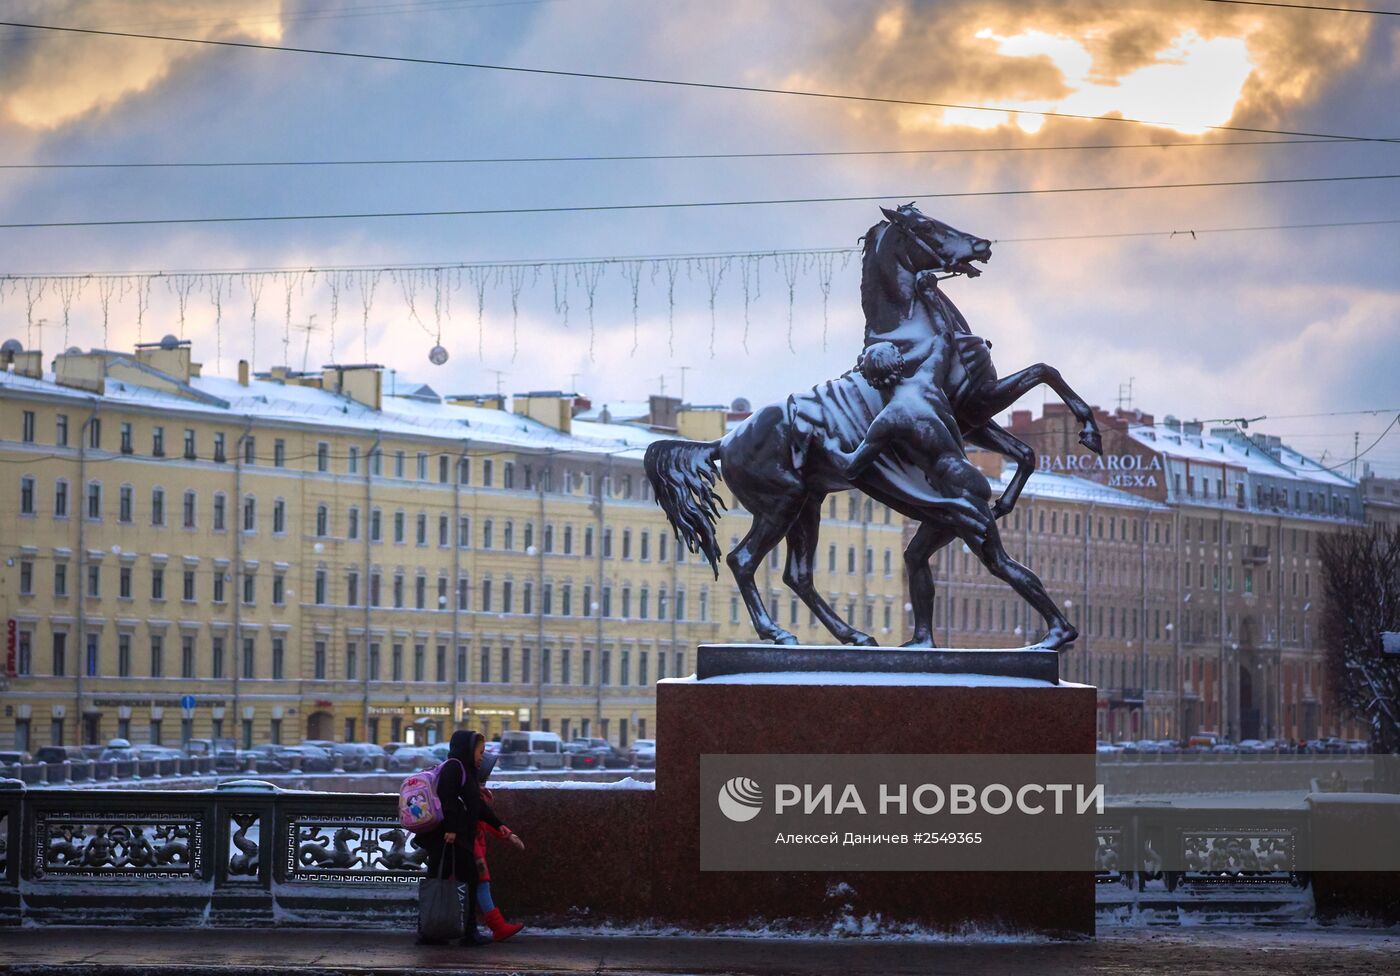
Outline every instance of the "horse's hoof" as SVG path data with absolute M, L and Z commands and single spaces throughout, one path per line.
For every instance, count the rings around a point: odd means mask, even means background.
M 916 638 L 899 645 L 904 648 L 917 649 L 931 649 L 937 646 L 931 638 L 924 638 L 922 639 Z
M 800 642 L 795 635 L 785 631 L 776 631 L 769 639 L 776 645 L 796 645 Z
M 1092 430 L 1086 429 L 1081 432 L 1079 436 L 1080 443 L 1095 454 L 1102 455 L 1103 451 L 1101 434 L 1096 430 Z
M 849 637 L 844 643 L 851 646 L 872 647 L 879 647 L 878 643 L 872 636 L 862 633 L 856 632 Z

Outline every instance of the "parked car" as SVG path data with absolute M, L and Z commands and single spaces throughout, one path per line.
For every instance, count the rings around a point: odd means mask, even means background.
M 629 758 L 623 754 L 605 739 L 594 737 L 579 737 L 571 741 L 581 743 L 584 747 L 593 752 L 598 756 L 602 766 L 609 768 L 626 768 L 631 766 Z
M 185 753 L 192 758 L 207 758 L 212 757 L 215 771 L 236 771 L 239 766 L 240 753 L 233 738 L 219 738 L 215 739 L 190 739 L 185 744 Z
M 570 768 L 577 769 L 602 769 L 604 764 L 602 753 L 577 740 L 573 740 L 562 745 Z
M 135 758 L 131 751 L 131 744 L 126 738 L 111 738 L 99 757 L 99 762 L 131 760 Z
M 143 761 L 154 761 L 177 760 L 184 758 L 184 754 L 181 750 L 165 746 L 149 744 L 139 744 L 131 747 L 131 758 Z
M 410 743 L 399 741 L 385 743 L 382 747 L 386 754 L 391 756 L 398 750 L 404 747 L 412 745 Z
M 4 751 L 0 751 L 0 766 L 19 764 L 26 764 L 32 762 L 32 756 L 27 751 L 8 750 Z
M 650 768 L 656 765 L 656 744 L 654 739 L 636 739 L 628 753 L 633 766 Z
M 337 744 L 334 751 L 341 764 L 341 768 L 347 771 L 371 771 L 380 768 L 381 763 L 387 766 L 387 755 L 382 747 L 374 743 L 362 742 Z
M 1122 746 L 1118 744 L 1099 740 L 1096 744 L 1096 754 L 1101 755 L 1116 755 L 1122 753 L 1124 750 Z
M 1261 753 L 1268 751 L 1263 741 L 1253 738 L 1241 740 L 1237 746 L 1237 751 L 1244 753 Z
M 61 763 L 65 761 L 82 762 L 86 759 L 80 746 L 49 745 L 41 747 L 34 753 L 34 761 L 41 763 Z
M 387 768 L 391 771 L 410 772 L 435 766 L 442 762 L 431 747 L 403 746 L 394 751 L 389 757 Z
M 563 768 L 565 764 L 563 745 L 560 735 L 550 732 L 528 731 L 507 731 L 502 733 L 498 761 L 501 768 Z
M 297 767 L 306 772 L 330 772 L 334 766 L 334 761 L 330 752 L 318 746 L 302 743 L 301 745 L 284 747 L 288 755 L 295 754 L 299 760 Z
M 1185 751 L 1192 752 L 1209 752 L 1220 741 L 1218 735 L 1214 733 L 1198 733 L 1188 738 Z

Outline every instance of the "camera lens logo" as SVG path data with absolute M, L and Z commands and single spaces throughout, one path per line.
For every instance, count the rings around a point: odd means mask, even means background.
M 740 823 L 749 821 L 758 815 L 762 808 L 763 796 L 761 787 L 754 780 L 744 777 L 735 777 L 725 782 L 718 795 L 718 802 L 721 812 L 732 821 Z

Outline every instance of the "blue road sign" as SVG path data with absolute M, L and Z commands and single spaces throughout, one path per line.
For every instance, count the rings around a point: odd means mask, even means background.
M 194 695 L 188 694 L 181 697 L 180 702 L 182 709 L 187 710 L 193 710 L 196 705 L 196 699 Z

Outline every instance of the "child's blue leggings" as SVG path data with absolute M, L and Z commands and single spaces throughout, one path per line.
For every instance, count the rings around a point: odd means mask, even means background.
M 477 902 L 479 909 L 483 914 L 491 912 L 495 908 L 491 893 L 490 881 L 482 881 L 477 886 Z

